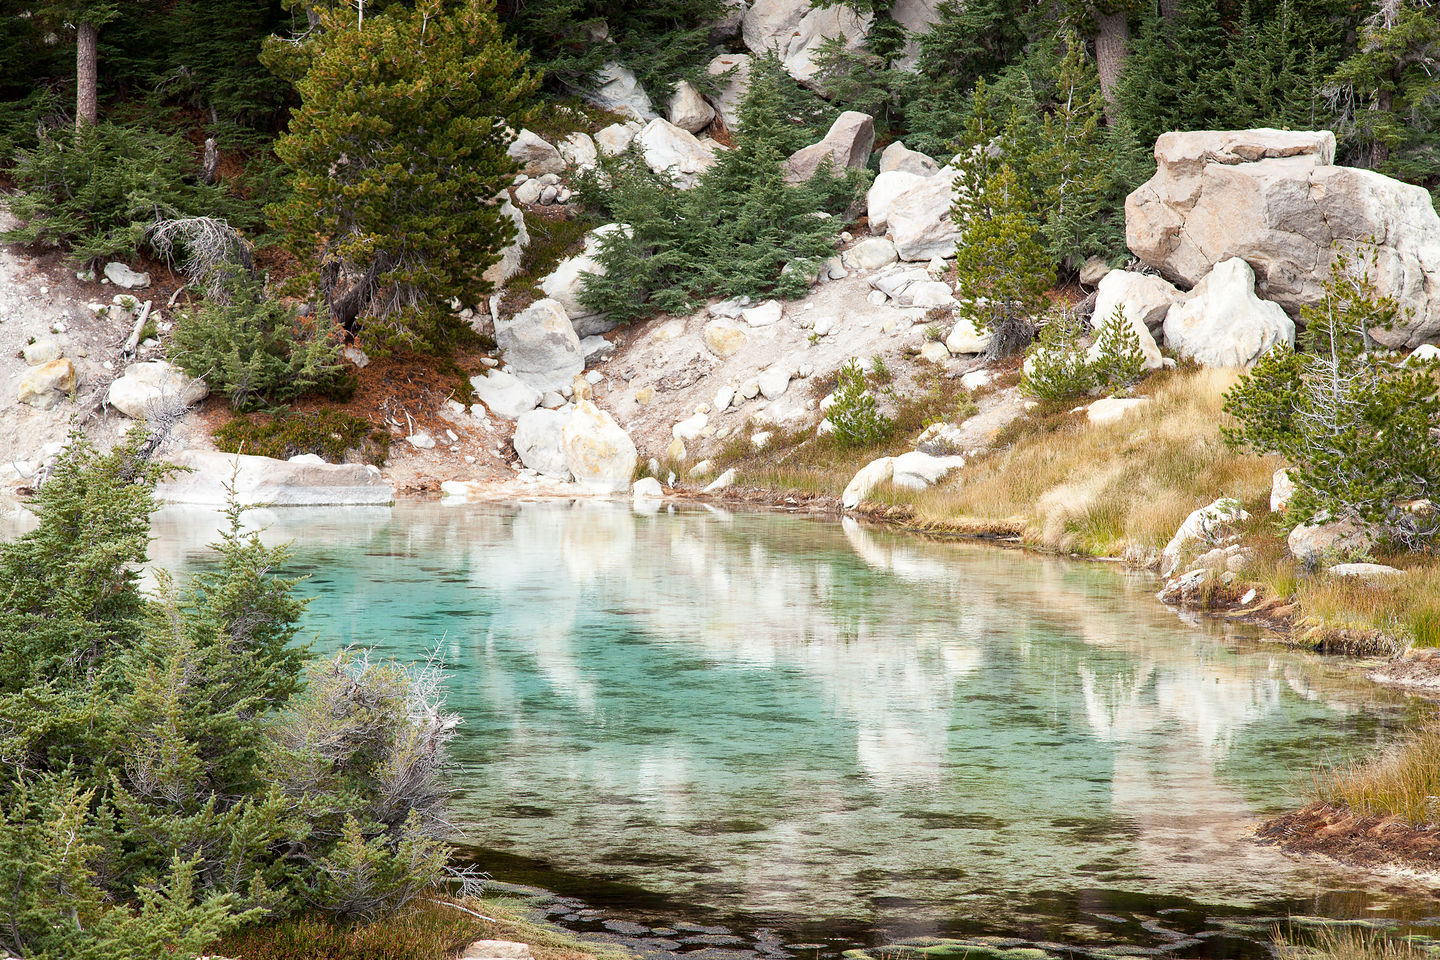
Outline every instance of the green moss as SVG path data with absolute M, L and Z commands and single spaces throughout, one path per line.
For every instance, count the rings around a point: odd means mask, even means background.
M 382 465 L 389 454 L 390 437 L 387 431 L 351 414 L 328 408 L 313 411 L 272 416 L 256 415 L 237 417 L 214 432 L 214 439 L 220 450 L 231 453 L 242 453 L 284 459 L 303 454 L 316 454 L 331 462 L 341 462 L 351 450 L 358 451 L 365 462 Z

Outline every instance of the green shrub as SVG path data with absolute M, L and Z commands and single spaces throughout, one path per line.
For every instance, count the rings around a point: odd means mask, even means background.
M 1142 378 L 1145 358 L 1136 332 L 1118 307 L 1103 324 L 1095 340 L 1094 357 L 1085 345 L 1086 323 L 1068 311 L 1057 312 L 1043 329 L 1027 355 L 1021 382 L 1022 392 L 1034 399 L 1053 402 L 1070 401 L 1084 396 L 1123 390 Z
M 12 176 L 22 192 L 10 202 L 11 210 L 23 225 L 0 236 L 4 241 L 67 248 L 76 260 L 86 262 L 131 255 L 142 246 L 146 231 L 155 221 L 201 215 L 227 217 L 243 226 L 245 205 L 227 196 L 223 188 L 201 183 L 192 147 L 180 135 L 164 135 L 133 126 L 105 122 L 77 131 L 68 127 L 51 131 L 35 146 L 18 152 Z
M 874 398 L 868 389 L 866 374 L 856 359 L 852 358 L 840 369 L 833 403 L 825 415 L 834 428 L 833 438 L 843 446 L 869 446 L 888 439 L 893 426 L 892 421 L 880 412 Z
M 343 394 L 354 388 L 354 378 L 340 358 L 340 331 L 321 317 L 298 318 L 295 308 L 265 297 L 259 281 L 237 272 L 228 285 L 227 298 L 206 300 L 199 308 L 182 314 L 176 324 L 169 352 L 171 359 L 193 377 L 203 377 L 213 390 L 227 397 L 233 409 L 241 412 L 272 407 L 313 391 Z
M 623 322 L 663 312 L 683 312 L 705 296 L 796 297 L 807 291 L 817 265 L 832 256 L 841 220 L 822 213 L 842 213 L 862 191 L 869 176 L 862 171 L 822 170 L 806 183 L 792 185 L 785 182 L 785 160 L 799 145 L 796 126 L 789 118 L 786 88 L 795 86 L 773 55 L 756 59 L 749 88 L 739 110 L 741 126 L 733 149 L 719 152 L 715 163 L 691 190 L 683 190 L 650 170 L 635 150 L 603 164 L 602 170 L 581 184 L 581 198 L 627 228 L 607 233 L 600 242 L 599 260 L 606 272 L 588 278 L 581 299 L 589 308 Z
M 1094 372 L 1089 364 L 1083 339 L 1084 323 L 1068 311 L 1054 314 L 1042 329 L 1027 353 L 1021 381 L 1022 392 L 1033 399 L 1052 402 L 1069 401 L 1088 394 L 1094 386 Z
M 1406 502 L 1434 496 L 1440 488 L 1440 397 L 1436 391 L 1440 362 L 1399 359 L 1377 349 L 1366 331 L 1394 327 L 1402 312 L 1395 300 L 1379 297 L 1367 274 L 1354 272 L 1342 258 L 1336 265 L 1323 303 L 1302 309 L 1304 353 L 1280 344 L 1256 362 L 1226 395 L 1225 409 L 1238 423 L 1224 432 L 1231 444 L 1283 456 L 1292 466 L 1297 489 L 1284 517 L 1290 525 L 1342 518 L 1381 525 L 1389 536 L 1412 547 L 1431 540 L 1437 531 L 1435 518 L 1405 509 Z
M 352 450 L 358 452 L 363 461 L 377 465 L 383 464 L 389 454 L 390 434 L 351 414 L 329 408 L 323 408 L 311 412 L 283 414 L 271 417 L 258 416 L 236 417 L 215 431 L 213 438 L 218 448 L 227 453 L 240 453 L 284 459 L 303 454 L 315 454 L 330 462 L 342 462 Z

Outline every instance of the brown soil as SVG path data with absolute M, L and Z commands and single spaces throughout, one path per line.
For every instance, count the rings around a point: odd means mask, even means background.
M 1363 817 L 1343 808 L 1321 803 L 1314 803 L 1302 809 L 1264 822 L 1256 831 L 1257 843 L 1276 846 L 1290 854 L 1318 854 L 1348 865 L 1370 868 L 1399 868 L 1440 877 L 1440 830 L 1419 828 L 1393 817 Z

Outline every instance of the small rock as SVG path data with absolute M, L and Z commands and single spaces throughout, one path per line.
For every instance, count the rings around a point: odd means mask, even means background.
M 113 261 L 106 264 L 104 272 L 106 278 L 117 286 L 127 289 L 141 289 L 147 287 L 151 284 L 151 278 L 149 272 L 136 272 L 123 263 L 117 261 Z
M 767 369 L 760 374 L 756 381 L 760 392 L 769 400 L 777 399 L 785 393 L 792 376 L 791 368 L 778 364 Z
M 634 499 L 658 499 L 663 497 L 663 490 L 658 479 L 651 477 L 644 477 L 634 483 L 632 489 L 632 495 Z M 649 931 L 641 928 L 644 933 Z
M 736 395 L 736 391 L 734 387 L 730 385 L 725 385 L 718 390 L 714 399 L 714 409 L 718 412 L 723 412 L 728 409 Z
M 1331 566 L 1326 570 L 1329 574 L 1340 577 L 1360 579 L 1373 582 L 1404 575 L 1402 570 L 1383 564 L 1360 562 L 1362 563 L 1344 563 Z
M 698 439 L 708 422 L 707 416 L 703 413 L 695 413 L 690 417 L 675 424 L 672 428 L 672 437 L 684 441 Z
M 1118 422 L 1130 412 L 1148 406 L 1152 401 L 1148 398 L 1103 398 L 1092 403 L 1086 408 L 1088 421 L 1094 426 L 1100 426 Z
M 18 387 L 18 401 L 43 409 L 51 409 L 63 396 L 76 388 L 76 373 L 70 359 L 58 358 L 41 365 L 29 367 L 21 377 Z
M 667 447 L 665 455 L 668 460 L 675 462 L 683 462 L 687 457 L 687 451 L 682 439 L 675 436 Z
M 62 351 L 59 343 L 52 339 L 46 338 L 41 338 L 23 347 L 22 352 L 24 360 L 28 365 L 37 366 L 47 364 L 61 357 Z
M 436 442 L 432 435 L 425 431 L 418 431 L 415 433 L 411 434 L 406 437 L 407 442 L 417 449 L 426 450 L 435 448 Z
M 715 493 L 729 486 L 735 482 L 736 476 L 736 472 L 734 468 L 729 468 L 713 481 L 705 487 L 703 492 L 708 493 Z
M 773 435 L 772 431 L 760 431 L 751 435 L 750 440 L 753 447 L 758 450 L 763 449 L 767 446 Z
M 783 307 L 778 301 L 772 299 L 754 307 L 743 310 L 741 315 L 745 322 L 752 327 L 760 327 L 772 325 L 779 322 L 783 314 Z

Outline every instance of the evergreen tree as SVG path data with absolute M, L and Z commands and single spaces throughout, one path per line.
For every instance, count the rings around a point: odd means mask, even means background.
M 500 211 L 497 197 L 516 171 L 506 152 L 508 129 L 521 127 L 524 109 L 539 80 L 524 70 L 525 58 L 501 33 L 491 0 L 466 0 L 447 10 L 436 0 L 426 0 L 412 10 L 394 6 L 359 27 L 332 14 L 321 14 L 325 31 L 314 40 L 313 62 L 298 88 L 302 103 L 274 150 L 291 168 L 292 196 L 268 210 L 287 247 L 312 268 L 332 316 L 350 330 L 360 330 L 371 344 L 440 349 L 454 325 L 444 304 L 453 297 L 472 304 L 488 290 L 482 275 L 514 235 L 514 226 Z
M 1343 122 L 1342 135 L 1364 163 L 1405 179 L 1440 187 L 1440 81 L 1440 16 L 1427 0 L 1378 0 L 1374 13 L 1364 24 L 1359 49 L 1338 66 L 1330 82 Z
M 1054 271 L 1044 248 L 1038 224 L 1034 221 L 1034 203 L 1009 164 L 1002 162 L 978 192 L 958 188 L 952 215 L 961 230 L 956 250 L 957 292 L 963 314 L 969 317 L 977 329 L 989 327 L 992 356 L 1007 356 L 1025 347 L 1034 336 L 1035 326 L 1032 317 L 1045 305 L 1044 294 L 1054 280 Z M 970 151 L 968 164 L 982 165 L 976 158 L 984 149 Z

